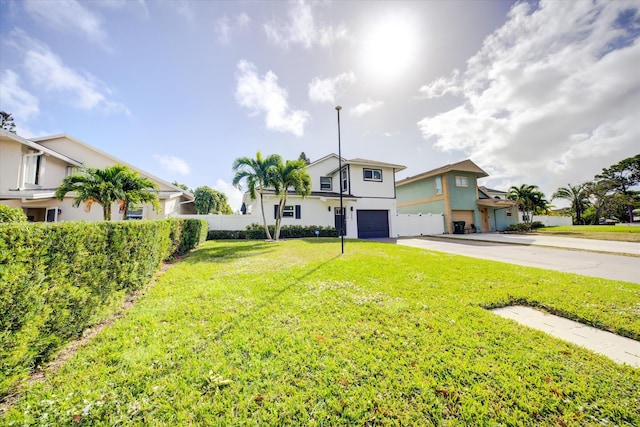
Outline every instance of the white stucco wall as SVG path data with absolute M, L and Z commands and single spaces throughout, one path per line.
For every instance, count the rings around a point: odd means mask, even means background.
M 546 226 L 569 226 L 573 225 L 572 221 L 572 217 L 566 216 L 542 216 L 534 215 L 532 221 L 535 222 L 540 222 Z M 519 223 L 525 222 L 523 220 L 523 213 L 519 211 L 518 213 L 519 217 Z

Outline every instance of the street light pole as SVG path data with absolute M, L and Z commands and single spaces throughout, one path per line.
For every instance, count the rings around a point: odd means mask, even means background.
M 346 222 L 345 213 L 343 207 L 343 196 L 342 175 L 341 148 L 340 125 L 340 110 L 343 108 L 339 105 L 334 108 L 337 112 L 338 132 L 338 137 L 339 175 L 340 197 L 340 219 L 341 249 L 341 253 L 344 254 L 344 227 Z

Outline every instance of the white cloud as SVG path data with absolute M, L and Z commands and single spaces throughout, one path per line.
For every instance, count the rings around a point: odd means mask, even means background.
M 312 4 L 307 3 L 303 0 L 300 0 L 292 3 L 288 11 L 289 17 L 289 22 L 283 22 L 274 20 L 264 24 L 264 29 L 269 40 L 273 43 L 284 48 L 288 48 L 291 44 L 298 44 L 307 49 L 315 45 L 319 45 L 325 47 L 332 45 L 335 41 L 346 38 L 348 33 L 344 26 L 335 27 L 328 25 L 324 25 L 317 23 Z
M 495 165 L 497 175 L 516 177 L 524 182 L 542 185 L 549 194 L 558 186 L 589 179 L 600 170 L 636 153 L 640 134 L 637 118 L 640 101 L 640 75 L 637 71 L 640 54 L 640 5 L 636 2 L 571 2 L 541 1 L 537 7 L 527 3 L 516 4 L 509 13 L 507 22 L 485 40 L 481 49 L 467 61 L 467 70 L 461 75 L 455 70 L 450 78 L 441 77 L 419 89 L 425 98 L 437 97 L 448 93 L 462 95 L 464 103 L 455 108 L 423 119 L 418 124 L 424 138 L 443 151 L 459 150 L 486 165 Z
M 428 84 L 422 86 L 419 90 L 423 95 L 419 98 L 427 99 L 440 97 L 449 94 L 457 95 L 460 94 L 459 79 L 459 70 L 455 69 L 450 78 L 444 77 L 440 77 Z
M 26 0 L 24 3 L 25 10 L 34 18 L 40 22 L 57 31 L 64 32 L 69 32 L 79 34 L 91 41 L 107 48 L 107 34 L 103 26 L 101 16 L 91 11 L 84 5 L 75 0 Z
M 12 113 L 15 120 L 22 121 L 27 121 L 39 114 L 39 99 L 21 87 L 19 76 L 13 71 L 8 69 L 0 73 L 0 94 L 3 94 L 0 98 L 0 110 Z
M 26 35 L 22 30 L 15 30 L 12 34 L 11 44 L 25 56 L 23 64 L 27 74 L 34 86 L 59 98 L 61 102 L 66 102 L 77 108 L 88 110 L 98 109 L 108 113 L 121 113 L 129 115 L 129 110 L 122 104 L 111 100 L 112 90 L 105 84 L 88 72 L 80 73 L 66 66 L 61 59 L 51 51 L 47 45 Z
M 357 117 L 360 117 L 370 112 L 383 106 L 383 101 L 374 101 L 369 99 L 365 102 L 361 103 L 354 107 L 349 110 L 350 114 Z
M 240 105 L 249 109 L 252 115 L 265 114 L 265 122 L 267 129 L 285 133 L 290 133 L 301 137 L 304 133 L 304 126 L 311 116 L 308 112 L 300 110 L 291 110 L 288 104 L 288 96 L 287 91 L 278 85 L 278 78 L 272 71 L 268 71 L 262 79 L 257 73 L 256 67 L 248 61 L 242 60 L 237 64 L 237 71 L 236 75 L 237 83 L 235 98 Z
M 308 93 L 311 100 L 315 102 L 323 102 L 334 103 L 338 95 L 347 84 L 353 83 L 357 80 L 353 71 L 348 73 L 343 73 L 333 78 L 322 79 L 316 76 L 309 84 L 309 89 Z
M 182 175 L 190 175 L 190 168 L 187 162 L 180 158 L 175 156 L 154 154 L 153 157 L 157 162 L 159 162 L 163 169 L 170 173 L 176 173 Z
M 229 204 L 233 211 L 235 212 L 240 210 L 242 203 L 243 196 L 243 192 L 234 186 L 230 183 L 228 183 L 221 179 L 217 179 L 213 189 L 215 189 L 225 194 L 226 194 Z
M 223 16 L 217 20 L 214 25 L 214 30 L 217 35 L 218 43 L 225 44 L 229 44 L 231 40 L 231 36 L 236 34 L 249 25 L 251 21 L 250 17 L 245 13 L 241 13 L 233 20 L 226 15 Z

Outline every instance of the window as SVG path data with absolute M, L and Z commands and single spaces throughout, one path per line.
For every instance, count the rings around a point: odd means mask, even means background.
M 66 169 L 66 175 L 64 176 L 68 176 L 76 173 L 77 172 L 77 168 L 73 166 L 67 166 Z
M 348 182 L 348 176 L 347 169 L 345 168 L 343 168 L 341 172 L 341 191 L 343 192 L 347 192 Z
M 506 215 L 507 217 L 511 217 L 512 215 L 512 209 L 510 208 L 506 210 Z
M 140 207 L 134 206 L 130 206 L 127 213 L 127 220 L 139 220 L 143 219 L 143 208 L 141 205 Z
M 23 184 L 39 185 L 41 180 L 41 176 L 44 171 L 44 157 L 41 152 L 39 153 L 30 149 L 29 153 L 23 156 Z
M 455 179 L 455 185 L 458 187 L 467 187 L 469 186 L 468 181 L 468 177 L 462 176 L 456 176 Z
M 332 189 L 332 178 L 330 177 L 320 177 L 320 187 L 321 191 L 331 191 Z
M 282 217 L 285 218 L 289 217 L 290 218 L 301 219 L 301 205 L 294 205 L 296 206 L 289 205 L 285 205 L 284 208 Z M 278 214 L 278 205 L 274 203 L 274 219 L 276 219 Z
M 435 194 L 437 195 L 441 195 L 443 190 L 442 189 L 442 180 L 441 176 L 436 176 L 435 179 Z
M 364 180 L 367 181 L 382 181 L 382 171 L 379 169 L 363 169 Z

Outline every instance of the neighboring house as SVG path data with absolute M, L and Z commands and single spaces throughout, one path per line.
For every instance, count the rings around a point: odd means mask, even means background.
M 516 224 L 518 220 L 517 209 L 513 201 L 505 200 L 506 193 L 477 186 L 477 180 L 489 175 L 469 159 L 457 163 L 448 165 L 413 176 L 408 177 L 396 183 L 397 203 L 397 213 L 408 214 L 428 213 L 444 215 L 446 233 L 461 232 L 482 232 L 499 231 L 507 229 L 510 224 Z M 465 222 L 463 230 L 456 230 L 453 222 Z
M 484 194 L 494 199 L 507 200 L 507 198 L 508 192 L 502 191 L 500 190 L 490 189 L 484 186 L 479 186 L 478 189 L 480 191 Z
M 75 172 L 81 167 L 103 168 L 117 164 L 125 165 L 158 185 L 161 210 L 155 213 L 149 205 L 139 206 L 137 210 L 130 212 L 130 218 L 143 219 L 154 219 L 186 214 L 195 213 L 193 195 L 177 187 L 132 166 L 87 144 L 67 135 L 59 135 L 27 139 L 0 128 L 0 204 L 23 209 L 29 220 L 51 222 L 76 220 L 103 221 L 102 208 L 95 203 L 89 212 L 83 203 L 77 208 L 72 207 L 73 193 L 69 193 L 62 201 L 57 200 L 54 194 L 57 187 L 62 184 L 64 177 Z M 122 218 L 116 203 L 112 207 L 112 219 Z
M 339 169 L 339 157 L 335 154 L 330 154 L 308 165 L 307 170 L 312 180 L 312 193 L 304 198 L 290 191 L 287 200 L 282 221 L 282 225 L 321 226 L 331 226 L 339 229 L 342 214 L 346 215 L 346 238 L 369 238 L 388 237 L 394 235 L 394 223 L 396 215 L 395 194 L 395 173 L 406 168 L 404 166 L 363 159 L 342 160 L 342 173 Z M 265 190 L 264 207 L 268 224 L 274 224 L 279 198 L 272 190 Z M 255 223 L 262 224 L 259 200 L 253 200 L 245 192 L 243 203 L 246 213 L 256 218 Z M 340 188 L 343 192 L 343 212 L 340 211 Z

